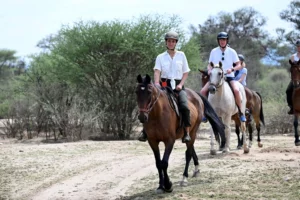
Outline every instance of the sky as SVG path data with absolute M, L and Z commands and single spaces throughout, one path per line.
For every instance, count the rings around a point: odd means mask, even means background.
M 184 21 L 183 27 L 186 28 L 187 34 L 189 25 L 195 25 L 202 24 L 207 20 L 209 16 L 216 16 L 219 12 L 223 11 L 231 13 L 243 7 L 250 6 L 252 7 L 267 19 L 267 25 L 263 28 L 268 31 L 271 35 L 276 36 L 275 29 L 279 27 L 291 30 L 291 24 L 280 19 L 279 13 L 288 8 L 291 0 L 253 0 L 12 0 L 6 1 L 2 0 L 0 10 L 0 49 L 8 49 L 17 51 L 17 56 L 24 58 L 29 55 L 37 53 L 40 51 L 36 46 L 37 43 L 51 34 L 56 34 L 63 25 L 70 25 L 81 20 L 95 20 L 100 22 L 114 20 L 130 20 L 141 15 L 148 14 L 161 14 L 165 15 L 174 14 L 179 15 Z

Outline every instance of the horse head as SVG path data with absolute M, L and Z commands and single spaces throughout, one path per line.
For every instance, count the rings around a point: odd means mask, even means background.
M 210 64 L 212 68 L 210 75 L 210 84 L 208 89 L 211 94 L 214 94 L 216 92 L 217 88 L 223 85 L 224 79 L 224 72 L 222 67 L 222 63 L 220 61 L 219 64 L 214 65 L 211 61 Z
M 300 60 L 295 62 L 292 62 L 290 59 L 289 62 L 291 66 L 290 68 L 291 78 L 293 85 L 295 88 L 300 86 Z
M 138 118 L 142 124 L 148 121 L 148 117 L 150 112 L 157 101 L 160 94 L 160 89 L 159 89 L 152 83 L 151 78 L 147 73 L 145 77 L 143 77 L 140 75 L 137 76 L 137 86 L 135 92 L 137 96 L 137 102 L 139 109 L 139 113 Z
M 203 88 L 205 85 L 209 80 L 208 70 L 207 69 L 205 70 L 199 69 L 199 71 L 201 74 L 201 82 Z

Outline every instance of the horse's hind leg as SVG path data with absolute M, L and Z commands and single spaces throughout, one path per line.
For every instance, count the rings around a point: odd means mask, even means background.
M 237 137 L 238 142 L 237 149 L 241 149 L 242 147 L 242 139 L 240 137 L 240 128 L 238 124 L 235 124 L 235 130 Z
M 250 149 L 252 145 L 253 133 L 253 128 L 251 122 L 247 122 L 247 127 L 249 134 L 249 147 Z
M 186 186 L 188 182 L 187 180 L 188 176 L 188 172 L 189 164 L 191 160 L 192 157 L 194 160 L 194 164 L 198 166 L 199 165 L 197 156 L 194 149 L 194 146 L 190 144 L 187 144 L 187 149 L 185 153 L 185 157 L 186 161 L 185 167 L 183 175 L 183 178 L 181 182 L 180 183 L 181 186 Z
M 193 175 L 193 177 L 198 177 L 200 173 L 199 167 L 199 163 L 197 155 L 195 151 L 195 149 L 193 145 L 193 157 L 195 169 Z
M 261 147 L 259 148 L 263 147 L 263 144 L 261 143 L 260 134 L 260 122 L 259 121 L 257 122 L 255 121 L 256 124 L 257 136 L 258 147 Z

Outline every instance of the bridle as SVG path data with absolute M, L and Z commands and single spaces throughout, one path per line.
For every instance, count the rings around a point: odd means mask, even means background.
M 222 86 L 222 82 L 224 78 L 224 74 L 225 76 L 223 69 L 221 67 L 217 66 L 213 66 L 213 68 L 217 68 L 221 69 L 222 73 L 222 75 L 219 82 L 217 83 L 219 84 L 215 84 L 211 82 L 212 75 L 211 77 L 211 74 L 209 78 L 210 84 L 210 86 L 215 86 L 213 87 L 218 88 Z
M 158 90 L 158 94 L 154 100 L 152 97 L 149 103 L 146 108 L 139 108 L 139 112 L 143 112 L 148 114 L 150 113 L 154 106 L 157 102 L 160 96 L 161 92 L 161 91 L 156 85 L 152 84 L 151 83 L 152 87 L 154 87 Z

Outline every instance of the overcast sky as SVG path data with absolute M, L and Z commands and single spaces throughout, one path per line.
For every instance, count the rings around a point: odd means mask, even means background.
M 245 6 L 251 6 L 257 11 L 267 18 L 267 25 L 265 28 L 271 35 L 275 35 L 275 29 L 279 27 L 291 29 L 291 24 L 281 20 L 278 13 L 287 8 L 292 0 L 196 0 L 104 0 L 8 0 L 6 1 L 2 0 L 0 10 L 0 49 L 6 48 L 7 49 L 16 50 L 18 56 L 24 57 L 32 53 L 38 53 L 37 42 L 51 34 L 56 34 L 63 24 L 71 24 L 80 20 L 91 20 L 104 21 L 118 19 L 123 20 L 129 20 L 142 14 L 150 14 L 154 13 L 163 14 L 177 14 L 184 20 L 186 29 L 191 24 L 195 25 L 201 24 L 210 16 L 215 16 L 221 11 L 223 11 L 231 13 Z

